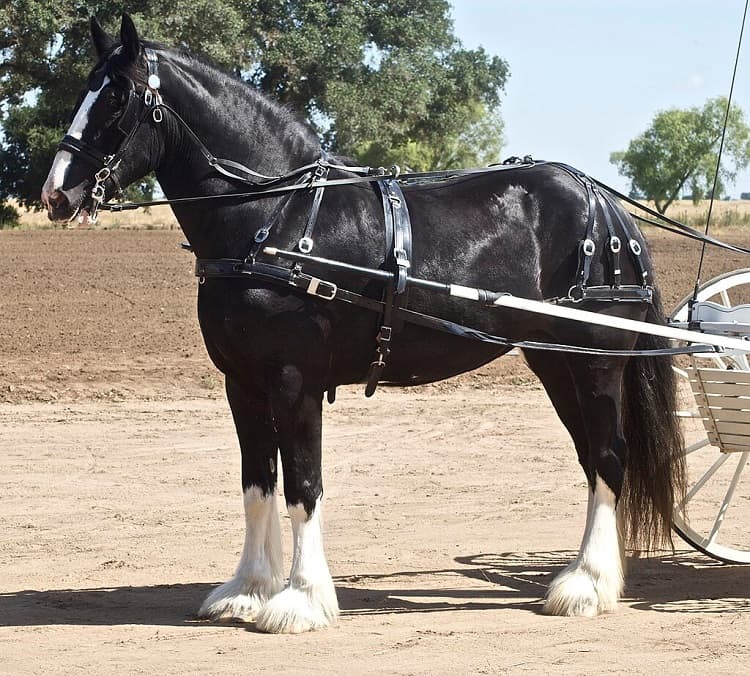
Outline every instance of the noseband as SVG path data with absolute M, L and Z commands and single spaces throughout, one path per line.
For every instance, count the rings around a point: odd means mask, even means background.
M 91 207 L 89 214 L 89 221 L 95 224 L 99 208 L 105 198 L 105 185 L 108 179 L 112 181 L 118 194 L 122 193 L 120 182 L 115 173 L 127 148 L 145 119 L 150 115 L 155 123 L 160 123 L 163 119 L 162 107 L 163 103 L 159 90 L 161 82 L 158 73 L 158 63 L 156 54 L 151 48 L 144 48 L 148 75 L 146 86 L 140 94 L 132 83 L 123 111 L 117 123 L 117 129 L 122 135 L 122 139 L 114 153 L 106 154 L 82 140 L 66 134 L 56 148 L 69 152 L 92 166 L 95 172 L 93 176 L 94 182 L 90 192 Z

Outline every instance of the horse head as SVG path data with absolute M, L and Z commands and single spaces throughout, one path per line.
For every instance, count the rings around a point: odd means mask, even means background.
M 155 48 L 141 42 L 131 17 L 123 14 L 119 43 L 105 32 L 95 19 L 91 18 L 91 33 L 98 60 L 88 77 L 86 86 L 81 92 L 66 135 L 60 144 L 41 194 L 41 199 L 52 221 L 69 221 L 76 217 L 91 214 L 94 219 L 99 204 L 158 166 L 159 133 L 158 124 L 162 120 L 160 82 L 157 70 Z

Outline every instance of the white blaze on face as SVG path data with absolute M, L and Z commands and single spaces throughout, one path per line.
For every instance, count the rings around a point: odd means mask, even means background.
M 105 76 L 100 87 L 95 91 L 88 91 L 66 134 L 80 140 L 88 123 L 89 115 L 101 92 L 110 81 L 109 77 Z M 42 195 L 48 195 L 57 190 L 61 190 L 64 183 L 65 176 L 73 158 L 71 152 L 64 150 L 59 150 L 56 155 L 49 173 L 42 190 Z

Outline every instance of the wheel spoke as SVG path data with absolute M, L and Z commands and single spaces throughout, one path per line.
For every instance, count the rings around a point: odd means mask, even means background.
M 696 442 L 685 448 L 685 456 L 687 456 L 711 444 L 707 437 Z
M 686 495 L 684 499 L 677 505 L 681 510 L 696 494 L 722 465 L 726 462 L 729 457 L 729 454 L 722 454 L 696 483 Z
M 739 460 L 738 464 L 721 505 L 715 521 L 711 530 L 708 540 L 709 547 L 715 542 L 734 494 L 736 488 L 739 482 L 740 477 L 747 461 L 748 452 L 743 452 Z
M 750 564 L 750 532 L 745 523 L 750 515 L 750 482 L 741 478 L 742 473 L 750 468 L 750 452 L 727 452 L 711 443 L 705 430 L 700 429 L 690 412 L 692 397 L 681 385 L 681 406 L 686 411 L 674 411 L 684 426 L 683 432 L 688 440 L 684 445 L 684 455 L 689 477 L 687 494 L 675 507 L 673 519 L 675 529 L 692 547 L 723 562 Z M 696 297 L 700 302 L 709 301 L 728 309 L 750 302 L 750 267 L 721 274 L 700 286 Z M 750 373 L 750 353 L 736 352 L 693 355 L 693 367 L 698 368 L 715 368 L 730 372 L 724 374 L 728 383 L 735 379 L 740 383 L 746 380 L 741 372 Z M 687 321 L 692 295 L 682 300 L 671 315 L 677 323 Z M 674 369 L 683 380 L 691 380 L 692 372 Z M 732 370 L 738 370 L 737 378 L 732 378 Z M 726 420 L 726 427 L 730 428 L 734 423 Z M 746 408 L 750 409 L 750 397 Z

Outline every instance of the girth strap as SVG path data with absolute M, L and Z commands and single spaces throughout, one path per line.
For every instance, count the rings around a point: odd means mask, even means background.
M 381 324 L 376 337 L 377 345 L 375 359 L 370 365 L 364 395 L 368 397 L 374 394 L 390 353 L 396 315 L 406 296 L 407 280 L 410 264 L 412 243 L 410 219 L 404 196 L 398 183 L 393 179 L 385 179 L 377 182 L 382 198 L 384 213 L 386 241 L 386 264 L 394 271 L 394 276 L 385 286 Z

